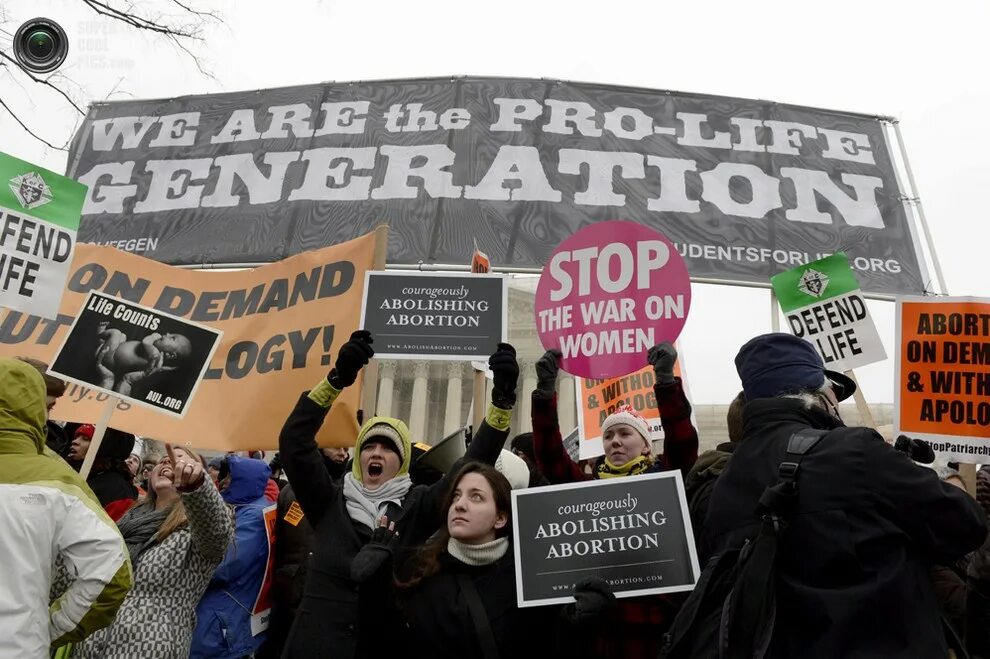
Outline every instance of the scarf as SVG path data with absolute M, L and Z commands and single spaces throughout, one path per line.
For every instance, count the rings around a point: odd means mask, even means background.
M 171 507 L 158 511 L 150 503 L 130 508 L 117 523 L 118 529 L 123 537 L 130 556 L 132 566 L 136 566 L 139 558 L 143 553 L 154 544 L 153 538 L 173 508 Z
M 473 566 L 489 565 L 500 559 L 508 552 L 509 540 L 506 536 L 490 542 L 474 545 L 462 543 L 454 538 L 450 538 L 447 545 L 447 551 L 452 557 L 465 564 Z
M 369 490 L 349 472 L 344 477 L 344 495 L 348 514 L 353 521 L 364 525 L 373 530 L 377 524 L 383 510 L 390 502 L 401 508 L 402 500 L 408 492 L 412 485 L 410 477 L 406 474 L 393 478 L 374 491 Z
M 633 475 L 637 475 L 647 472 L 652 466 L 652 459 L 648 456 L 641 455 L 619 467 L 615 466 L 606 458 L 597 466 L 594 476 L 597 479 L 604 479 L 622 477 Z

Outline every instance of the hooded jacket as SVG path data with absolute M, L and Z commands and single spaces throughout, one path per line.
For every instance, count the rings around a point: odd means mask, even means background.
M 0 359 L 0 529 L 0 554 L 5 558 L 0 564 L 0 657 L 48 658 L 50 646 L 78 641 L 112 622 L 132 583 L 131 567 L 123 539 L 86 484 L 62 459 L 45 447 L 45 382 L 32 366 L 18 360 Z M 49 607 L 53 566 L 59 556 L 77 577 L 67 590 Z
M 261 460 L 230 455 L 228 462 L 230 473 L 229 487 L 221 493 L 224 500 L 234 510 L 235 535 L 221 564 L 214 573 L 206 592 L 196 609 L 197 625 L 193 635 L 190 657 L 220 659 L 244 657 L 255 653 L 266 638 L 262 620 L 268 621 L 264 610 L 254 614 L 264 583 L 264 577 L 272 555 L 272 539 L 266 528 L 265 511 L 276 507 L 264 495 L 271 473 L 269 466 Z

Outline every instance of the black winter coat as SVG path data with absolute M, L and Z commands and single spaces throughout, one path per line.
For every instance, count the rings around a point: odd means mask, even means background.
M 303 394 L 280 433 L 280 454 L 299 503 L 314 529 L 315 539 L 304 592 L 283 656 L 290 659 L 331 656 L 335 659 L 372 659 L 403 656 L 407 651 L 404 620 L 395 603 L 390 572 L 384 570 L 360 586 L 351 580 L 351 562 L 370 537 L 370 529 L 352 521 L 347 512 L 342 483 L 330 478 L 314 438 L 328 411 Z M 401 544 L 398 552 L 400 562 L 412 547 L 422 545 L 439 527 L 442 521 L 439 509 L 450 479 L 457 470 L 456 464 L 445 478 L 431 486 L 413 486 L 402 503 L 402 513 L 395 521 Z M 464 459 L 494 464 L 509 432 L 494 429 L 484 422 L 475 436 Z
M 561 610 L 557 606 L 524 608 L 517 608 L 513 554 L 511 549 L 503 558 L 490 565 L 472 566 L 463 563 L 445 552 L 440 556 L 441 571 L 412 589 L 400 592 L 410 631 L 409 644 L 402 656 L 406 659 L 459 659 L 484 656 L 471 613 L 458 580 L 460 573 L 468 575 L 474 584 L 486 612 L 499 655 L 503 659 L 514 659 L 528 657 L 548 659 L 558 656 L 555 643 Z
M 797 512 L 780 543 L 777 566 L 777 620 L 768 657 L 813 659 L 901 657 L 940 658 L 948 656 L 939 610 L 929 573 L 933 562 L 950 562 L 980 546 L 986 535 L 986 518 L 976 502 L 963 491 L 940 481 L 934 471 L 916 465 L 884 442 L 874 430 L 838 427 L 826 413 L 808 409 L 797 399 L 759 399 L 748 403 L 744 411 L 744 437 L 715 486 L 704 531 L 704 545 L 717 553 L 756 535 L 760 523 L 753 511 L 764 488 L 775 483 L 790 435 L 806 427 L 833 429 L 800 464 Z

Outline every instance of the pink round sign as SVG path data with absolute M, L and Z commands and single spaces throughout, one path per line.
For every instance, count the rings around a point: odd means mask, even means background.
M 544 348 L 559 348 L 563 354 L 562 368 L 575 376 L 594 379 L 622 376 L 641 369 L 646 363 L 648 349 L 659 342 L 677 340 L 687 318 L 691 300 L 690 278 L 684 261 L 670 241 L 660 233 L 643 225 L 626 221 L 609 221 L 590 225 L 564 241 L 552 254 L 538 283 L 535 301 L 535 316 L 538 333 Z

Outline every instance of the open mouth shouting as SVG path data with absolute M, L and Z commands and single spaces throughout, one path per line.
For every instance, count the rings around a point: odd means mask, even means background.
M 384 472 L 384 465 L 382 461 L 378 460 L 373 460 L 368 463 L 368 475 L 374 479 L 378 479 Z

